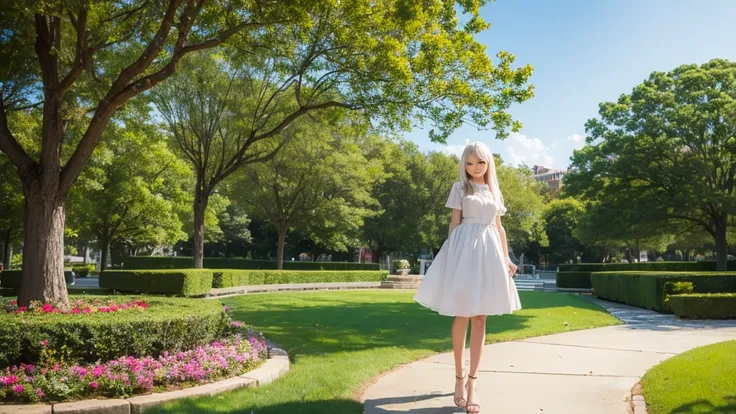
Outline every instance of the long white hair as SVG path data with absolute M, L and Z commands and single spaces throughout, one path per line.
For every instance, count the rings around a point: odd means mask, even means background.
M 498 207 L 498 215 L 504 215 L 507 210 L 505 206 L 503 196 L 499 184 L 496 172 L 495 161 L 493 155 L 487 146 L 481 142 L 474 142 L 467 145 L 464 150 L 461 158 L 459 167 L 460 177 L 460 183 L 466 195 L 475 193 L 471 184 L 472 177 L 468 175 L 465 168 L 468 159 L 472 154 L 480 159 L 486 161 L 488 167 L 484 177 L 484 182 L 489 186 Z

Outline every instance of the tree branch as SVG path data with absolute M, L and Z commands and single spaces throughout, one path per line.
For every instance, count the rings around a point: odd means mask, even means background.
M 35 163 L 20 145 L 9 129 L 7 120 L 7 116 L 5 108 L 2 94 L 0 94 L 0 150 L 7 155 L 10 160 L 16 167 L 23 178 L 28 177 L 36 166 Z
M 79 18 L 76 20 L 71 12 L 69 14 L 77 33 L 77 37 L 75 59 L 72 68 L 65 78 L 60 83 L 57 90 L 58 96 L 63 96 L 74 83 L 81 74 L 84 67 L 84 60 L 88 46 L 87 35 L 88 12 L 86 8 L 82 8 L 79 13 Z

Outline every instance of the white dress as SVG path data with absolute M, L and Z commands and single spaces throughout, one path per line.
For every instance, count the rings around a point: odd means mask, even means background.
M 493 315 L 508 314 L 521 309 L 521 305 L 516 285 L 508 274 L 499 232 L 496 226 L 497 205 L 490 190 L 487 185 L 473 184 L 474 194 L 465 195 L 460 182 L 455 182 L 445 206 L 462 210 L 462 221 L 452 232 L 444 243 L 427 271 L 414 299 L 420 304 L 437 312 L 442 315 L 467 317 L 479 315 Z

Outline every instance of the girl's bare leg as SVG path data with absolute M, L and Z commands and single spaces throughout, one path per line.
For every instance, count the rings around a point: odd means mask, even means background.
M 475 385 L 481 359 L 483 347 L 485 343 L 486 327 L 486 321 L 487 317 L 483 315 L 471 317 L 470 355 L 470 367 L 468 375 L 467 390 L 467 398 L 468 412 L 474 413 L 480 411 L 480 403 L 476 396 L 475 389 Z
M 456 405 L 462 408 L 465 408 L 466 402 L 463 384 L 464 374 L 464 354 L 468 322 L 469 318 L 465 317 L 455 317 L 452 327 L 452 339 L 455 363 L 455 368 L 456 374 L 454 400 Z

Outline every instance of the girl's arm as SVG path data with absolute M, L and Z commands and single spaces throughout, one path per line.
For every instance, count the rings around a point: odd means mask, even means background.
M 452 211 L 451 221 L 449 226 L 448 237 L 457 226 L 461 223 L 462 219 L 462 210 L 453 208 Z
M 496 216 L 496 226 L 499 232 L 500 237 L 507 267 L 508 267 L 510 276 L 513 276 L 516 270 L 517 266 L 513 264 L 513 263 L 509 257 L 507 241 L 505 229 L 502 225 L 500 216 Z

